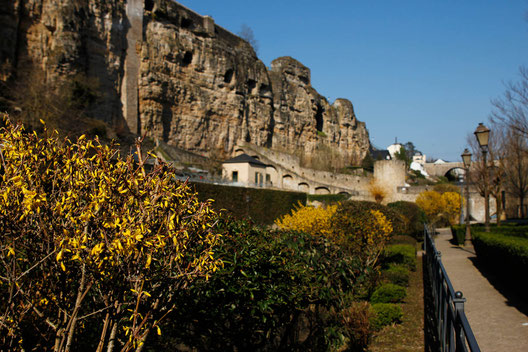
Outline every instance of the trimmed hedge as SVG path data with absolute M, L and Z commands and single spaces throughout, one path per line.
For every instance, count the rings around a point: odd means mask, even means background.
M 374 312 L 373 317 L 371 320 L 371 326 L 376 330 L 380 330 L 384 327 L 390 325 L 394 323 L 401 323 L 403 315 L 403 311 L 401 307 L 397 304 L 389 303 L 378 303 L 372 305 L 372 309 Z
M 290 212 L 299 203 L 305 205 L 307 197 L 305 193 L 297 192 L 292 192 L 264 189 L 249 188 L 210 184 L 204 183 L 194 183 L 192 184 L 198 193 L 199 200 L 204 201 L 210 198 L 214 200 L 213 207 L 217 210 L 225 209 L 231 215 L 235 218 L 241 220 L 245 219 L 250 220 L 260 225 L 270 225 L 274 223 L 274 220 Z
M 520 232 L 515 235 L 507 234 L 496 231 L 488 233 L 480 231 L 472 231 L 473 243 L 478 259 L 500 274 L 501 277 L 507 277 L 510 282 L 515 282 L 515 285 L 520 291 L 528 289 L 528 283 L 526 280 L 526 274 L 528 271 L 528 239 Z
M 384 280 L 388 281 L 390 283 L 404 287 L 408 286 L 409 280 L 409 275 L 410 275 L 409 271 L 406 266 L 394 264 L 390 264 L 388 268 L 382 272 L 382 276 Z
M 404 244 L 412 246 L 415 249 L 418 242 L 416 239 L 410 236 L 406 235 L 395 235 L 397 236 L 393 236 L 390 241 L 389 244 L 393 245 L 394 244 Z
M 327 204 L 331 203 L 342 202 L 340 201 L 345 201 L 351 196 L 344 194 L 308 194 L 307 196 L 307 200 L 310 201 L 316 201 Z
M 389 203 L 387 206 L 392 209 L 396 210 L 403 218 L 405 223 L 403 234 L 408 235 L 414 238 L 419 241 L 423 241 L 423 231 L 424 225 L 427 221 L 427 217 L 425 213 L 416 203 L 404 201 L 396 201 L 398 202 Z
M 451 231 L 454 245 L 464 245 L 466 232 L 466 225 L 454 225 L 452 226 L 451 227 Z
M 515 237 L 528 238 L 528 226 L 522 226 L 515 224 L 501 224 L 501 226 L 497 227 L 496 224 L 490 224 L 491 231 L 494 233 Z M 452 225 L 451 228 L 452 235 L 454 244 L 459 245 L 463 245 L 465 240 L 466 225 Z M 484 224 L 478 224 L 476 225 L 472 225 L 471 228 L 472 232 L 484 232 Z
M 372 303 L 397 303 L 402 302 L 406 295 L 406 289 L 403 287 L 395 284 L 387 283 L 388 284 L 383 284 L 376 289 L 372 295 L 370 301 Z
M 413 245 L 399 244 L 394 244 L 386 247 L 382 255 L 382 262 L 385 268 L 391 263 L 403 265 L 409 269 L 414 271 L 416 267 L 416 249 Z

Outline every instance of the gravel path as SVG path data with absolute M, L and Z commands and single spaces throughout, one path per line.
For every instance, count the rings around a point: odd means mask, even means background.
M 450 244 L 451 234 L 450 229 L 438 229 L 439 234 L 435 239 L 435 245 L 442 254 L 442 261 L 455 291 L 462 291 L 464 296 L 467 300 L 465 306 L 466 314 L 482 352 L 513 352 L 517 351 L 528 352 L 528 317 L 515 307 L 511 305 L 509 300 L 502 295 L 488 280 L 474 264 L 476 256 L 472 246 L 460 247 Z M 525 304 L 528 300 L 528 292 L 522 297 Z

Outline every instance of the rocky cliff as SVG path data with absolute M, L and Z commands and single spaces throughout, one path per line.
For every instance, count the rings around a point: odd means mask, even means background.
M 237 144 L 244 143 L 300 154 L 307 165 L 326 164 L 341 166 L 359 161 L 370 147 L 365 124 L 356 119 L 352 105 L 348 100 L 340 99 L 331 104 L 311 86 L 309 69 L 289 56 L 273 60 L 270 70 L 259 60 L 251 46 L 247 42 L 215 24 L 211 17 L 203 17 L 170 0 L 74 0 L 0 0 L 0 77 L 6 85 L 20 77 L 30 66 L 44 71 L 44 79 L 51 82 L 81 74 L 98 79 L 100 93 L 97 102 L 90 105 L 87 112 L 114 126 L 116 130 L 148 135 L 180 148 L 211 157 L 222 158 L 229 156 Z

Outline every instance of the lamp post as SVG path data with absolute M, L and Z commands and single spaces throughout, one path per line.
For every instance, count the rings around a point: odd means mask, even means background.
M 461 225 L 465 223 L 465 213 L 463 205 L 464 189 L 464 173 L 463 175 L 462 173 L 458 175 L 460 187 L 460 219 L 459 221 L 460 225 Z
M 490 218 L 489 211 L 489 180 L 487 160 L 488 146 L 489 139 L 490 129 L 483 125 L 483 123 L 480 123 L 474 133 L 476 137 L 482 152 L 483 156 L 483 163 L 484 181 L 485 185 L 484 189 L 485 207 L 485 231 L 489 233 L 489 222 Z
M 466 231 L 464 245 L 469 245 L 471 241 L 470 217 L 470 209 L 469 186 L 469 170 L 471 163 L 471 157 L 472 155 L 466 147 L 461 156 L 464 164 L 465 172 L 464 179 L 465 177 L 466 199 L 466 217 L 465 221 L 466 225 Z

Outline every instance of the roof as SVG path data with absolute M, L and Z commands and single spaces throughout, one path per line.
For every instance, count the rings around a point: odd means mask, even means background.
M 373 159 L 378 160 L 384 160 L 391 159 L 389 151 L 385 150 L 373 150 L 370 152 Z
M 227 160 L 222 163 L 247 163 L 258 166 L 266 167 L 267 165 L 256 159 L 246 154 L 242 154 Z

